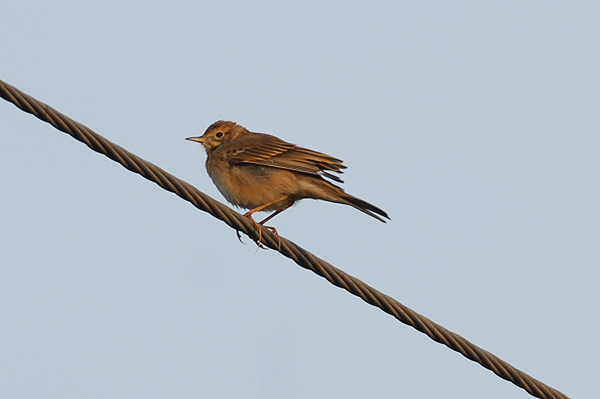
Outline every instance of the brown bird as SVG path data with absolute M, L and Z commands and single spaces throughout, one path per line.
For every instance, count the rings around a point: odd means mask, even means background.
M 209 175 L 218 189 L 227 200 L 233 205 L 250 210 L 245 214 L 256 226 L 260 236 L 260 229 L 258 225 L 262 225 L 301 199 L 310 198 L 349 205 L 383 222 L 390 218 L 385 211 L 365 201 L 344 192 L 342 188 L 329 182 L 326 178 L 339 183 L 344 181 L 330 172 L 341 173 L 345 167 L 340 159 L 288 143 L 272 135 L 251 132 L 236 123 L 228 121 L 217 121 L 207 128 L 203 136 L 186 138 L 200 143 L 205 147 L 207 154 L 206 167 Z M 251 215 L 259 211 L 275 211 L 257 224 Z

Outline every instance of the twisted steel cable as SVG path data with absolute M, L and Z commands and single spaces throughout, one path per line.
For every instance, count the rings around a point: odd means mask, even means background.
M 444 345 L 488 369 L 500 377 L 522 388 L 534 397 L 543 398 L 567 398 L 567 396 L 537 380 L 490 353 L 475 345 L 459 335 L 446 329 L 366 284 L 360 280 L 340 270 L 290 241 L 277 235 L 262 226 L 261 242 L 270 248 L 278 251 L 302 267 L 312 271 L 336 286 L 344 289 L 368 303 L 379 308 L 404 323 L 425 334 L 435 341 Z M 129 170 L 139 174 L 163 188 L 190 202 L 199 209 L 209 213 L 235 229 L 244 233 L 256 241 L 259 237 L 254 225 L 250 220 L 183 181 L 104 138 L 80 123 L 76 122 L 47 105 L 40 102 L 10 85 L 0 80 L 0 96 L 24 111 L 30 113 L 85 144 L 93 150 L 102 154 L 119 163 Z

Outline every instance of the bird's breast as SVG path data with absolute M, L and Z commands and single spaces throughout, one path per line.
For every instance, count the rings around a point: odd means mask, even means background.
M 208 158 L 206 165 L 209 175 L 218 189 L 229 202 L 236 206 L 247 209 L 252 209 L 277 200 L 288 194 L 293 194 L 297 185 L 295 173 L 285 170 L 259 165 L 247 164 L 231 165 L 223 160 L 217 160 Z M 277 210 L 285 204 L 279 202 L 264 210 Z

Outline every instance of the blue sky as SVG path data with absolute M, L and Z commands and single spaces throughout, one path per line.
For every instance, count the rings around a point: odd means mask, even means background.
M 600 249 L 600 77 L 600 6 L 593 2 L 382 2 L 368 5 L 360 2 L 75 2 L 18 1 L 3 6 L 0 43 L 4 56 L 0 78 L 82 123 L 98 133 L 224 202 L 204 170 L 204 149 L 183 139 L 203 132 L 213 121 L 224 119 L 345 160 L 345 190 L 386 210 L 393 220 L 385 225 L 349 207 L 305 200 L 271 221 L 280 234 L 571 397 L 592 397 L 600 388 L 596 370 L 600 369 Z M 525 392 L 275 253 L 240 244 L 229 227 L 4 101 L 0 106 L 1 147 L 0 242 L 0 397 L 140 397 L 229 397 L 262 398 L 398 397 L 527 398 Z

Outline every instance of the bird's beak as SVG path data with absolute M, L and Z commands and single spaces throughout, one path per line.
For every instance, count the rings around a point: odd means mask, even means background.
M 205 139 L 202 137 L 189 137 L 185 139 L 187 140 L 197 142 L 202 143 L 200 144 L 205 144 Z

